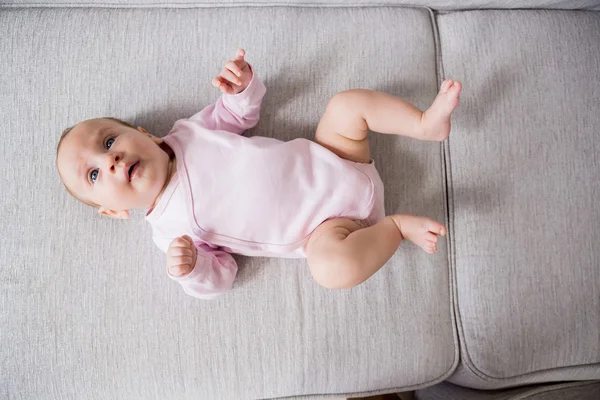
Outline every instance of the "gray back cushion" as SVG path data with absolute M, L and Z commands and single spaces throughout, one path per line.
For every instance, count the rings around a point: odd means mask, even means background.
M 498 9 L 542 8 L 555 9 L 576 9 L 600 10 L 600 0 L 461 0 L 457 1 L 449 0 L 321 0 L 284 0 L 280 1 L 266 0 L 243 1 L 244 6 L 261 6 L 274 4 L 311 7 L 318 6 L 342 6 L 346 7 L 371 5 L 386 6 L 415 6 L 428 7 L 438 10 Z M 238 5 L 240 1 L 232 0 L 172 0 L 166 1 L 154 0 L 25 0 L 3 0 L 0 7 L 38 7 L 42 6 L 65 7 L 79 6 L 90 7 L 184 7 L 197 8 L 227 6 Z
M 222 8 L 218 9 L 30 9 L 0 11 L 0 148 L 3 155 L 0 182 L 0 219 L 7 232 L 0 236 L 0 372 L 0 397 L 36 399 L 243 399 L 301 395 L 361 393 L 431 384 L 448 377 L 457 362 L 458 351 L 453 322 L 446 242 L 442 242 L 435 257 L 406 242 L 390 262 L 368 282 L 350 291 L 328 291 L 314 283 L 303 260 L 238 259 L 241 269 L 233 290 L 214 302 L 192 299 L 165 275 L 164 255 L 154 246 L 141 212 L 131 222 L 100 218 L 94 210 L 71 199 L 60 184 L 54 165 L 55 147 L 61 130 L 85 118 L 114 115 L 163 136 L 176 119 L 189 116 L 216 99 L 218 93 L 209 83 L 237 47 L 246 47 L 248 58 L 268 88 L 259 125 L 248 134 L 272 136 L 285 140 L 312 136 L 328 99 L 338 91 L 356 87 L 377 89 L 401 96 L 425 108 L 435 96 L 437 86 L 433 29 L 428 11 L 393 8 L 316 9 L 312 8 Z M 445 197 L 440 144 L 377 135 L 372 142 L 374 157 L 386 186 L 386 211 L 424 214 L 445 221 Z

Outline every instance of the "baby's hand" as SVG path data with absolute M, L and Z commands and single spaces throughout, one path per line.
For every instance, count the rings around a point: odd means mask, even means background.
M 213 86 L 217 87 L 225 94 L 236 94 L 241 92 L 246 89 L 252 78 L 252 71 L 248 63 L 244 60 L 245 50 L 241 49 L 238 49 L 234 60 L 228 61 L 219 76 L 214 77 L 212 81 Z
M 197 256 L 197 251 L 191 237 L 184 235 L 173 240 L 170 245 L 167 252 L 167 269 L 169 274 L 175 277 L 183 277 L 192 271 L 195 265 Z

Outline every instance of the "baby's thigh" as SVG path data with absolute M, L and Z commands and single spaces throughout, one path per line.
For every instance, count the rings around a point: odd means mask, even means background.
M 317 227 L 310 237 L 306 246 L 306 252 L 308 263 L 312 276 L 320 285 L 330 288 L 338 288 L 348 276 L 347 272 L 361 266 L 356 265 L 359 259 L 355 254 L 358 249 L 353 249 L 350 243 L 344 241 L 351 233 L 363 228 L 356 222 L 346 218 L 337 218 L 326 221 Z

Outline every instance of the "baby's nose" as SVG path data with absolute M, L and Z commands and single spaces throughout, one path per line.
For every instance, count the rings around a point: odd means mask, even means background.
M 109 165 L 108 167 L 111 173 L 117 172 L 116 171 L 116 167 L 121 159 L 123 157 L 119 154 L 109 154 L 107 158 L 108 160 Z

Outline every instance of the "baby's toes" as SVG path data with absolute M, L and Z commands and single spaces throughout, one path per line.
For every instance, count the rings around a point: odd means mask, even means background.
M 437 243 L 438 239 L 437 235 L 433 233 L 429 232 L 426 232 L 424 238 L 427 241 L 425 242 L 433 243 L 433 244 Z
M 450 88 L 453 84 L 454 83 L 452 79 L 448 79 L 444 80 L 441 86 L 440 91 L 443 93 L 447 93 Z
M 440 223 L 434 220 L 428 220 L 426 224 L 426 230 L 436 235 L 445 236 L 446 232 L 446 229 L 443 224 Z
M 458 81 L 456 81 L 449 87 L 447 92 L 449 96 L 454 97 L 458 97 L 460 92 L 462 88 L 462 84 Z
M 432 254 L 436 252 L 437 250 L 436 244 L 435 243 L 427 242 L 426 243 L 423 247 L 424 251 L 430 254 Z

